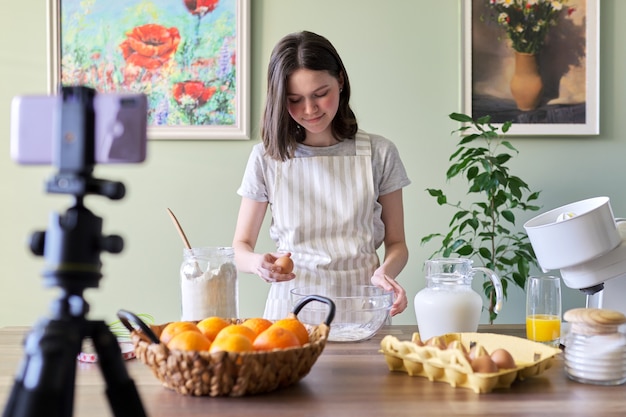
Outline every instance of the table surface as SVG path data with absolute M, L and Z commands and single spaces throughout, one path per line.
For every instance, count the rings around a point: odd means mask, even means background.
M 328 343 L 308 375 L 295 385 L 271 393 L 237 398 L 220 398 L 183 396 L 162 386 L 148 367 L 137 360 L 126 361 L 128 371 L 138 388 L 145 410 L 149 416 L 240 416 L 267 417 L 330 416 L 336 417 L 425 416 L 431 415 L 446 416 L 522 416 L 539 415 L 626 416 L 626 385 L 608 387 L 582 384 L 569 380 L 564 374 L 562 354 L 556 356 L 554 365 L 539 376 L 516 382 L 508 389 L 500 389 L 487 394 L 477 394 L 468 389 L 450 387 L 447 383 L 429 382 L 426 378 L 409 376 L 402 372 L 390 372 L 379 349 L 381 338 L 390 333 L 402 340 L 410 340 L 415 326 L 386 326 L 370 341 L 358 343 Z M 105 384 L 97 364 L 79 363 L 77 370 L 74 415 L 94 417 L 113 415 L 104 394 Z M 4 327 L 0 331 L 0 403 L 4 409 L 18 365 L 23 356 L 22 342 L 27 329 L 22 327 Z M 480 331 L 507 334 L 523 337 L 524 325 L 481 326 Z

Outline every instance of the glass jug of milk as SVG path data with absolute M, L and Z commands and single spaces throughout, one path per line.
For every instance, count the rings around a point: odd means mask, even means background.
M 425 261 L 426 287 L 417 293 L 414 300 L 416 317 L 421 340 L 425 341 L 432 337 L 448 333 L 477 331 L 483 304 L 482 297 L 472 289 L 471 284 L 475 272 L 481 272 L 488 276 L 492 282 L 496 293 L 495 313 L 501 310 L 503 293 L 500 279 L 495 272 L 487 268 L 481 267 L 472 267 L 472 260 L 461 258 L 439 258 Z

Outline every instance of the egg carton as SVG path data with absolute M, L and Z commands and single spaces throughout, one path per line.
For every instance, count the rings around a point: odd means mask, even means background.
M 414 333 L 411 341 L 401 341 L 390 335 L 385 336 L 381 342 L 381 349 L 390 371 L 403 371 L 412 376 L 426 377 L 432 382 L 436 381 L 447 382 L 450 386 L 472 389 L 476 394 L 488 393 L 495 389 L 509 388 L 514 381 L 521 380 L 538 375 L 552 366 L 553 358 L 561 352 L 559 349 L 518 337 L 488 333 L 451 333 L 440 336 L 434 345 L 421 345 L 418 333 Z M 473 371 L 467 355 L 472 347 L 477 352 L 485 351 L 490 353 L 499 348 L 507 350 L 512 356 L 515 362 L 515 368 L 500 370 L 488 373 Z

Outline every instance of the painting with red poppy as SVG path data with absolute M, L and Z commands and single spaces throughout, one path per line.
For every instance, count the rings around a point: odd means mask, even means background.
M 55 92 L 59 85 L 85 85 L 95 88 L 99 92 L 133 92 L 146 94 L 149 102 L 149 139 L 249 139 L 249 52 L 248 48 L 249 0 L 128 0 L 113 3 L 109 0 L 49 0 L 49 11 L 51 19 L 51 66 L 50 91 Z
M 464 72 L 463 104 L 465 113 L 475 118 L 489 116 L 496 125 L 508 121 L 514 122 L 508 134 L 528 136 L 565 135 L 598 135 L 599 129 L 599 0 L 463 0 L 464 30 L 463 34 Z

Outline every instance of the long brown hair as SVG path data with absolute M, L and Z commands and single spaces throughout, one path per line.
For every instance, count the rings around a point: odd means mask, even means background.
M 336 139 L 353 138 L 358 129 L 356 117 L 349 105 L 350 93 L 350 85 L 348 76 L 343 63 L 338 53 L 332 44 L 325 37 L 306 31 L 290 34 L 281 39 L 273 49 L 268 67 L 267 88 L 267 94 L 261 129 L 261 135 L 266 153 L 271 157 L 278 160 L 285 160 L 291 158 L 298 142 L 305 141 L 306 131 L 292 119 L 287 108 L 287 81 L 289 76 L 298 69 L 307 69 L 317 71 L 326 71 L 339 80 L 343 78 L 343 87 L 340 93 L 339 107 L 336 115 L 331 124 L 332 134 Z

